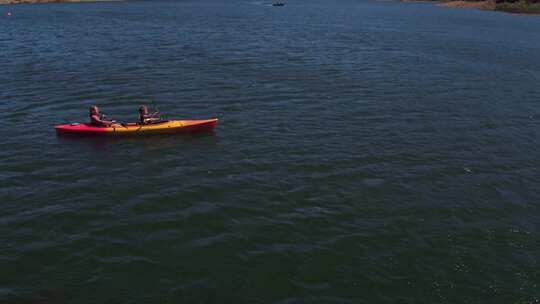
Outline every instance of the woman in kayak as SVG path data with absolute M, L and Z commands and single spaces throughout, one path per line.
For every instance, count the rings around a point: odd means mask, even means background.
M 149 113 L 148 109 L 145 105 L 141 105 L 139 108 L 139 123 L 142 124 L 149 124 L 153 122 L 156 122 L 161 120 L 159 116 L 159 109 L 152 113 Z
M 99 127 L 109 127 L 115 123 L 114 121 L 110 121 L 102 119 L 102 115 L 100 114 L 99 109 L 97 106 L 91 106 L 89 110 L 90 122 L 91 125 Z

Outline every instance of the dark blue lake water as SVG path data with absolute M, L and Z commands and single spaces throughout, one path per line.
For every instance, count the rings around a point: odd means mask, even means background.
M 162 1 L 0 6 L 0 139 L 0 303 L 533 303 L 540 302 L 540 17 L 444 8 L 430 4 L 364 1 L 290 1 L 282 8 L 272 7 L 268 1 Z M 88 105 L 95 104 L 117 121 L 134 121 L 141 103 L 159 107 L 166 117 L 178 119 L 220 117 L 220 124 L 213 134 L 117 139 L 69 139 L 55 136 L 53 124 L 86 121 Z

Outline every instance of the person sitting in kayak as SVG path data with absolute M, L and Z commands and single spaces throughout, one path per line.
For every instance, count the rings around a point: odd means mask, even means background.
M 115 123 L 114 121 L 103 120 L 103 116 L 105 115 L 100 114 L 99 109 L 97 106 L 91 106 L 89 110 L 90 122 L 91 125 L 99 127 L 109 127 Z
M 161 120 L 159 116 L 159 109 L 152 113 L 149 113 L 148 109 L 145 105 L 141 105 L 139 108 L 139 123 L 142 124 L 149 124 L 155 122 L 157 122 Z

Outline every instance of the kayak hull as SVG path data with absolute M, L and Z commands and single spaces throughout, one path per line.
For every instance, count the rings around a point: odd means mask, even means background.
M 56 134 L 63 135 L 99 136 L 114 136 L 137 135 L 162 134 L 169 134 L 188 133 L 210 131 L 214 129 L 219 121 L 216 117 L 212 119 L 202 120 L 172 120 L 144 125 L 132 123 L 128 124 L 116 124 L 110 127 L 98 127 L 87 124 L 68 124 L 55 126 Z

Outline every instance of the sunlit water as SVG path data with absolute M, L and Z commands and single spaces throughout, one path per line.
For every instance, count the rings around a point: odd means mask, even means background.
M 162 1 L 0 6 L 0 138 L 0 301 L 6 303 L 534 303 L 539 301 L 540 211 L 540 18 L 502 13 L 449 9 L 427 4 L 363 1 L 290 1 L 279 9 L 261 1 Z M 57 138 L 52 125 L 86 120 L 88 106 L 95 103 L 116 120 L 134 121 L 139 103 L 158 107 L 170 118 L 220 118 L 220 126 L 211 134 L 119 139 Z

